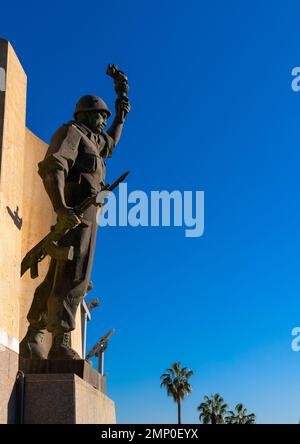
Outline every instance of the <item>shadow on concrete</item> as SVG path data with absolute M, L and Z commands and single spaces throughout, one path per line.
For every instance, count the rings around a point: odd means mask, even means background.
M 8 206 L 6 207 L 9 214 L 13 220 L 14 223 L 16 227 L 20 230 L 21 230 L 22 225 L 23 221 L 21 217 L 20 217 L 18 213 L 19 212 L 19 208 L 17 205 L 16 211 L 12 211 Z

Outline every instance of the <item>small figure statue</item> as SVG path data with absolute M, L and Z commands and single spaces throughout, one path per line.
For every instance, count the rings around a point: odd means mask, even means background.
M 53 135 L 44 160 L 39 163 L 39 173 L 57 216 L 59 225 L 70 231 L 57 243 L 59 247 L 74 247 L 74 260 L 58 260 L 52 257 L 47 274 L 43 282 L 36 289 L 31 307 L 27 316 L 29 323 L 28 331 L 20 344 L 20 357 L 31 359 L 47 359 L 43 345 L 43 339 L 46 329 L 52 333 L 53 338 L 48 359 L 82 359 L 70 346 L 70 332 L 75 329 L 75 318 L 78 306 L 86 293 L 89 282 L 95 246 L 97 227 L 96 218 L 97 206 L 91 205 L 79 216 L 75 210 L 84 200 L 98 193 L 104 185 L 105 171 L 105 158 L 111 157 L 115 147 L 121 136 L 124 120 L 130 109 L 129 99 L 124 91 L 128 91 L 127 77 L 113 65 L 109 65 L 109 73 L 114 79 L 118 97 L 115 103 L 115 119 L 106 133 L 104 129 L 111 113 L 106 104 L 100 97 L 89 95 L 81 97 L 77 103 L 73 120 L 61 126 Z M 120 87 L 120 80 L 124 85 Z

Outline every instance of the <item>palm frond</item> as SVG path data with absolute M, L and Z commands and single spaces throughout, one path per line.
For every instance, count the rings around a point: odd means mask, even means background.
M 182 368 L 180 362 L 178 361 L 173 363 L 171 367 L 166 370 L 160 377 L 161 381 L 160 387 L 166 387 L 167 395 L 173 397 L 174 401 L 179 401 L 179 399 L 183 400 L 186 396 L 190 394 L 192 390 L 192 388 L 188 380 L 193 374 L 193 371 L 186 367 Z

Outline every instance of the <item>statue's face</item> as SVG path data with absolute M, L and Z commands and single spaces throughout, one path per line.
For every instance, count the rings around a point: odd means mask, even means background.
M 105 127 L 107 123 L 107 114 L 103 111 L 91 111 L 84 113 L 84 117 L 82 120 L 91 131 L 95 133 L 101 133 L 102 131 Z

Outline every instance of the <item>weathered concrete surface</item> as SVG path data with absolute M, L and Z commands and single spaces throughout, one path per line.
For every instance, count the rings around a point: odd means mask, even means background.
M 5 347 L 1 346 L 0 351 L 0 424 L 15 423 L 17 414 L 16 389 L 15 385 L 18 368 L 18 354 Z
M 46 375 L 36 374 L 25 375 L 24 424 L 113 424 L 116 422 L 114 402 L 105 395 L 74 374 L 48 374 Z
M 6 91 L 0 91 L 1 102 L 4 106 L 0 110 L 0 118 L 2 130 L 0 146 L 1 152 L 0 179 L 0 243 L 1 247 L 0 262 L 0 326 L 10 337 L 19 338 L 19 307 L 21 284 L 19 269 L 20 271 L 22 232 L 18 229 L 12 216 L 17 210 L 22 217 L 23 207 L 22 202 L 24 167 L 25 128 L 26 106 L 26 75 L 10 44 L 4 40 L 0 40 L 0 60 L 6 72 Z
M 20 280 L 20 263 L 26 252 L 36 244 L 40 239 L 46 235 L 55 220 L 55 216 L 41 180 L 37 173 L 37 164 L 44 156 L 48 145 L 26 128 L 26 75 L 11 45 L 5 40 L 0 40 L 0 68 L 4 68 L 6 75 L 5 92 L 0 88 L 0 241 L 1 248 L 0 259 L 0 340 L 1 332 L 10 338 L 9 342 L 14 344 L 14 351 L 18 351 L 18 343 L 24 335 L 28 325 L 26 317 L 35 289 L 44 278 L 49 262 L 48 258 L 39 264 L 39 278 L 32 280 L 28 271 Z M 78 353 L 82 356 L 80 310 L 77 312 L 77 328 L 72 334 L 72 345 Z M 50 335 L 45 345 L 50 345 Z

